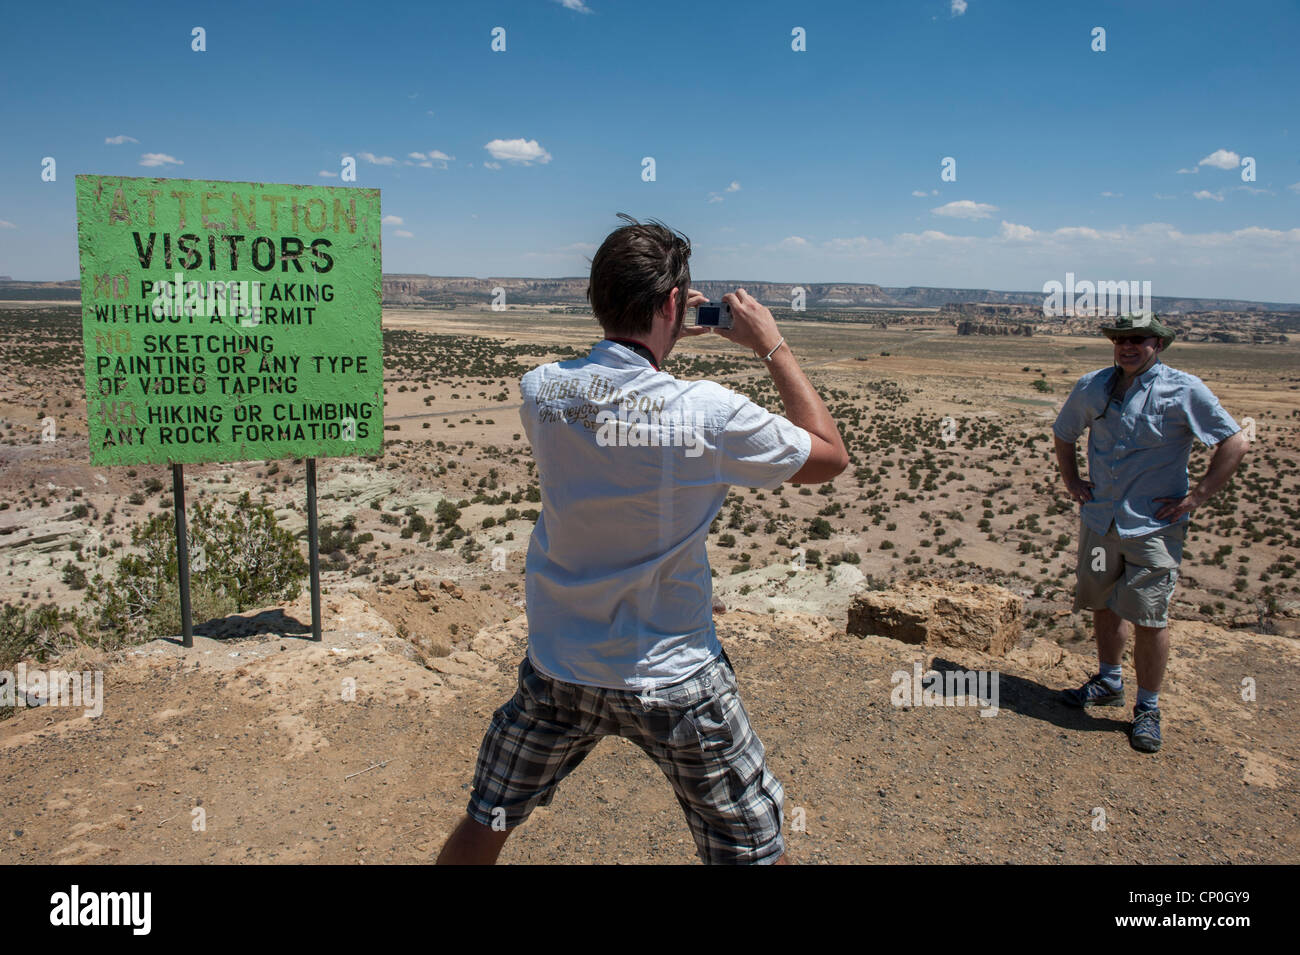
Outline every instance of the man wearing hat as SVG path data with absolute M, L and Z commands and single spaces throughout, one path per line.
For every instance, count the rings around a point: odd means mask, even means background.
M 1171 368 L 1160 360 L 1176 335 L 1152 314 L 1125 316 L 1101 330 L 1114 344 L 1114 365 L 1082 376 L 1064 403 L 1053 427 L 1058 465 L 1069 494 L 1082 506 L 1075 610 L 1092 609 L 1100 670 L 1080 688 L 1064 691 L 1063 701 L 1076 707 L 1125 705 L 1120 665 L 1130 626 L 1135 633 L 1134 660 L 1138 686 L 1129 742 L 1141 752 L 1156 752 L 1161 746 L 1159 691 L 1169 654 L 1168 609 L 1175 587 L 1190 513 L 1224 486 L 1240 463 L 1248 444 L 1240 428 L 1199 378 Z M 1188 464 L 1193 438 L 1215 448 L 1205 477 L 1189 491 Z M 1078 474 L 1075 444 L 1085 430 L 1089 431 L 1087 481 Z

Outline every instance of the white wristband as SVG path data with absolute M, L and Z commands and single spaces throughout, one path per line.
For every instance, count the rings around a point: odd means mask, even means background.
M 779 349 L 784 342 L 784 338 L 782 336 L 775 347 L 765 356 L 763 356 L 763 360 L 766 362 L 771 360 L 772 355 Z

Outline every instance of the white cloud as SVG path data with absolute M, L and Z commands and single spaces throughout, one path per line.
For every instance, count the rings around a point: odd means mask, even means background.
M 1103 238 L 1102 233 L 1095 229 L 1088 227 L 1063 227 L 1058 229 L 1052 234 L 1065 238 L 1080 238 L 1092 240 L 1099 240 Z
M 1166 223 L 1149 223 L 1135 227 L 1123 226 L 1105 231 L 1086 226 L 1068 226 L 1045 231 L 1003 220 L 997 234 L 988 236 L 956 236 L 935 230 L 898 234 L 888 239 L 861 236 L 835 239 L 803 245 L 785 240 L 770 248 L 807 251 L 811 255 L 871 256 L 886 253 L 906 253 L 906 248 L 929 243 L 947 245 L 961 243 L 984 249 L 991 254 L 999 250 L 1015 257 L 1007 260 L 1021 263 L 1029 252 L 1044 255 L 1046 261 L 1086 260 L 1102 254 L 1113 254 L 1126 263 L 1148 255 L 1181 264 L 1189 251 L 1265 250 L 1283 254 L 1283 272 L 1300 273 L 1300 227 L 1284 231 L 1252 226 L 1230 232 L 1187 234 Z M 1027 242 L 1035 244 L 1031 250 L 1024 249 Z M 1226 273 L 1230 270 L 1211 260 Z
M 406 165 L 414 165 L 424 168 L 447 168 L 447 162 L 455 158 L 435 149 L 427 153 L 419 152 L 408 152 L 408 159 L 404 161 Z M 413 160 L 421 160 L 414 163 Z
M 484 148 L 489 152 L 493 159 L 525 165 L 530 165 L 535 162 L 544 164 L 552 159 L 551 154 L 541 147 L 536 140 L 526 140 L 519 138 L 510 140 L 495 139 L 486 144 Z
M 132 137 L 123 134 L 111 137 L 105 138 L 105 144 L 120 145 L 128 142 L 133 143 L 138 143 L 139 141 Z
M 6 220 L 0 220 L 0 229 L 17 229 L 18 227 L 13 223 Z
M 388 156 L 377 156 L 371 152 L 359 152 L 360 158 L 371 164 L 386 166 L 396 165 L 397 161 L 394 157 Z
M 485 168 L 492 169 L 496 170 L 501 168 L 501 164 L 497 162 L 486 161 L 482 164 Z
M 973 219 L 988 218 L 992 212 L 998 211 L 997 207 L 990 204 L 975 202 L 971 200 L 957 200 L 931 210 L 932 214 L 949 217 Z
M 1288 186 L 1288 190 L 1298 193 L 1300 193 L 1300 182 L 1296 182 Z
M 340 174 L 337 172 L 326 170 L 320 170 L 318 174 L 320 177 L 331 178 L 337 178 Z
M 382 217 L 381 224 L 384 225 L 403 225 L 404 221 L 402 217 L 390 214 Z
M 589 257 L 596 251 L 597 247 L 594 243 L 576 242 L 559 248 L 547 251 L 524 253 L 524 257 L 529 259 L 574 261 L 579 260 L 584 256 Z M 472 218 L 478 218 L 475 213 Z
M 911 195 L 915 197 L 925 198 L 929 195 L 926 191 L 922 190 L 913 190 Z
M 732 181 L 725 189 L 726 192 L 736 192 L 741 190 L 741 187 L 738 181 Z
M 782 240 L 778 244 L 778 248 L 789 250 L 797 250 L 809 248 L 810 244 L 807 239 L 800 236 L 789 236 Z
M 1236 169 L 1240 164 L 1240 157 L 1236 152 L 1223 149 L 1219 149 L 1199 161 L 1198 166 L 1206 165 L 1225 170 Z
M 582 0 L 555 0 L 567 9 L 584 14 L 591 14 L 595 12 L 588 8 Z
M 1212 200 L 1222 202 L 1224 196 L 1220 193 L 1212 193 L 1206 190 L 1199 190 L 1194 193 L 1194 198 L 1201 200 Z
M 139 165 L 149 167 L 163 166 L 169 164 L 181 165 L 184 162 L 169 155 L 160 153 L 147 153 L 142 155 Z
M 1100 194 L 1102 197 L 1113 198 L 1119 198 L 1124 195 L 1121 193 L 1117 193 L 1109 191 L 1104 191 Z
M 1177 198 L 1177 195 L 1162 194 L 1158 193 L 1154 193 L 1153 198 L 1161 200 L 1168 200 Z
M 966 11 L 968 6 L 967 0 L 951 0 L 951 17 L 963 16 Z
M 857 237 L 834 239 L 822 243 L 822 248 L 826 251 L 834 254 L 861 255 L 869 255 L 875 252 L 885 250 L 888 246 L 883 240 L 862 236 Z
M 1273 191 L 1268 189 L 1254 187 L 1247 185 L 1242 185 L 1235 187 L 1236 190 L 1245 191 L 1253 195 L 1258 195 L 1262 194 L 1267 195 L 1274 195 Z
M 1262 301 L 1295 301 L 1300 282 L 1300 228 L 1281 230 L 1254 226 L 1223 232 L 1184 233 L 1166 221 L 1104 228 L 1076 225 L 1038 230 L 1028 225 L 1004 221 L 989 224 L 981 235 L 959 236 L 935 230 L 914 233 L 844 236 L 809 241 L 806 246 L 780 239 L 768 244 L 709 249 L 711 274 L 800 274 L 802 282 L 874 282 L 891 286 L 937 286 L 1038 291 L 1047 280 L 1063 281 L 1067 270 L 1081 279 L 1150 279 L 1155 295 L 1241 298 Z
M 967 237 L 950 235 L 939 230 L 925 230 L 920 233 L 902 233 L 896 238 L 904 242 L 914 244 L 923 243 L 967 243 L 975 241 L 974 237 Z
M 392 234 L 396 237 L 407 238 L 413 237 L 413 233 L 405 230 L 397 230 Z
M 433 168 L 446 169 L 450 161 L 454 160 L 454 157 L 436 149 L 431 149 L 426 156 L 426 161 L 419 163 L 420 166 L 426 168 Z

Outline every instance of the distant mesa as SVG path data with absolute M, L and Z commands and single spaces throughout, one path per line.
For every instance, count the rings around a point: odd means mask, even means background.
M 1043 334 L 1096 336 L 1101 319 L 1091 316 L 1044 317 L 1043 293 L 936 287 L 890 287 L 867 283 L 779 283 L 741 280 L 714 281 L 696 280 L 693 286 L 715 301 L 739 286 L 776 312 L 783 321 L 805 319 L 875 325 L 883 329 L 895 325 L 934 324 L 936 317 L 959 335 L 1020 336 Z M 483 308 L 492 302 L 497 288 L 503 289 L 506 305 L 549 306 L 553 311 L 587 315 L 586 294 L 589 281 L 587 276 L 558 278 L 442 276 L 394 273 L 382 276 L 382 301 L 384 305 L 442 308 Z M 1178 333 L 1178 341 L 1267 344 L 1288 342 L 1288 334 L 1300 334 L 1300 304 L 1247 302 L 1241 300 L 1153 297 L 1152 306 Z M 81 299 L 80 281 L 36 282 L 0 278 L 0 299 L 75 303 Z M 790 310 L 795 288 L 804 289 L 805 313 Z
M 865 283 L 781 283 L 741 280 L 712 281 L 696 279 L 692 285 L 715 302 L 740 286 L 769 308 L 790 310 L 794 288 L 803 287 L 808 310 L 851 309 L 932 309 L 982 321 L 1023 318 L 1028 321 L 1043 322 L 1044 293 L 937 287 L 891 287 Z M 485 278 L 392 274 L 383 276 L 383 300 L 385 304 L 484 304 L 491 301 L 494 288 L 504 288 L 506 303 L 524 305 L 572 305 L 586 302 L 588 276 L 547 279 L 515 277 Z M 1238 312 L 1255 314 L 1262 318 L 1278 313 L 1289 313 L 1300 320 L 1300 304 L 1247 302 L 1241 300 L 1158 297 L 1153 298 L 1153 308 L 1162 315 L 1180 315 L 1189 312 Z

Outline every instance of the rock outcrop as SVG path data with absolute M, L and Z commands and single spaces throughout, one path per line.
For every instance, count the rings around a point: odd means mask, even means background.
M 992 585 L 925 579 L 898 585 L 892 590 L 867 592 L 854 597 L 849 609 L 847 633 L 860 636 L 875 635 L 929 647 L 954 647 L 981 651 L 996 656 L 1005 656 L 1018 640 L 1022 632 L 1023 599 L 1003 588 Z

